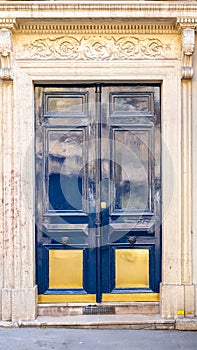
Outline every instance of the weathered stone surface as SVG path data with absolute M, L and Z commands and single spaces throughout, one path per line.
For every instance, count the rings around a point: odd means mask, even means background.
M 197 147 L 196 128 L 197 55 L 195 49 L 195 31 L 197 23 L 197 3 L 193 1 L 170 2 L 154 2 L 91 1 L 84 3 L 79 1 L 41 2 L 36 5 L 27 1 L 18 2 L 0 1 L 0 108 L 1 130 L 0 152 L 1 162 L 0 193 L 2 205 L 0 209 L 1 213 L 0 277 L 1 319 L 7 321 L 29 320 L 35 318 L 37 313 L 37 291 L 35 278 L 34 181 L 34 119 L 33 85 L 35 81 L 65 83 L 66 81 L 77 82 L 89 81 L 160 82 L 162 87 L 161 105 L 162 139 L 162 182 L 163 190 L 162 199 L 163 227 L 162 258 L 161 311 L 163 317 L 191 317 L 197 314 L 196 296 L 197 274 L 197 261 L 196 182 L 197 174 L 196 151 Z M 178 321 L 176 327 L 196 327 L 195 321 Z M 168 322 L 161 327 L 173 327 L 174 323 Z M 158 324 L 153 322 L 150 326 L 156 328 Z M 65 13 L 69 19 L 65 24 Z

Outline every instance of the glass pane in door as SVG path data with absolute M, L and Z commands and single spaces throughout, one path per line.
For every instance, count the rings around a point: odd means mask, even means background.
M 116 129 L 114 137 L 114 170 L 115 192 L 115 209 L 119 209 L 131 211 L 132 210 L 143 210 L 148 207 L 149 199 L 149 188 L 148 184 L 149 176 L 149 151 L 148 142 L 149 136 L 147 131 L 135 131 L 125 130 L 117 131 Z
M 48 130 L 47 134 L 48 144 L 48 176 L 49 198 L 49 204 L 50 210 L 82 210 L 82 176 L 81 171 L 83 167 L 82 152 L 82 148 L 83 136 L 82 131 L 66 131 Z

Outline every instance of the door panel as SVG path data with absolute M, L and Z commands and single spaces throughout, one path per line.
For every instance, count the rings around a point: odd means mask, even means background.
M 109 109 L 107 105 L 102 115 L 102 120 L 105 130 L 105 142 L 102 142 L 102 173 L 104 177 L 111 179 L 107 197 L 111 199 L 108 204 L 109 210 L 103 211 L 102 237 L 104 240 L 101 257 L 102 261 L 102 269 L 103 293 L 105 293 L 103 300 L 116 300 L 114 296 L 110 299 L 109 294 L 117 294 L 117 301 L 125 300 L 125 296 L 135 292 L 146 293 L 159 292 L 160 270 L 160 236 L 161 232 L 160 199 L 160 131 L 159 87 L 139 86 L 111 86 L 103 88 L 102 96 L 105 101 L 109 101 Z M 109 159 L 107 168 L 105 159 Z
M 161 278 L 160 267 L 161 256 L 160 252 L 161 220 L 160 195 L 161 188 L 160 169 L 160 90 L 158 86 L 138 85 L 110 85 L 92 84 L 94 85 L 53 87 L 39 86 L 35 88 L 36 106 L 36 223 L 37 245 L 37 282 L 39 287 L 40 301 L 102 301 L 140 300 L 158 300 L 159 284 Z
M 35 91 L 37 105 L 36 160 L 37 189 L 36 194 L 37 209 L 36 213 L 37 221 L 36 229 L 37 239 L 37 278 L 39 289 L 39 294 L 52 295 L 64 295 L 64 301 L 74 300 L 67 297 L 71 295 L 78 295 L 81 301 L 96 301 L 96 277 L 91 267 L 96 265 L 95 238 L 91 233 L 94 228 L 94 220 L 89 213 L 89 208 L 95 200 L 95 190 L 91 185 L 91 181 L 95 176 L 86 145 L 91 145 L 91 154 L 95 155 L 94 143 L 90 140 L 95 138 L 93 120 L 95 113 L 89 103 L 95 96 L 94 89 L 80 87 L 58 88 L 36 87 Z
M 149 287 L 149 253 L 148 249 L 115 249 L 115 288 L 133 288 L 131 287 L 140 288 L 145 288 Z

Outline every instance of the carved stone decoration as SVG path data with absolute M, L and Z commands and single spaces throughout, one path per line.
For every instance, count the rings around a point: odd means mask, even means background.
M 146 34 L 177 34 L 177 29 L 175 23 L 169 22 L 154 23 L 151 21 L 144 22 L 132 21 L 128 20 L 123 22 L 119 21 L 107 20 L 102 19 L 102 22 L 95 18 L 94 17 L 94 22 L 90 22 L 86 19 L 80 19 L 80 22 L 68 22 L 62 21 L 57 22 L 57 19 L 54 23 L 53 20 L 40 22 L 39 20 L 34 20 L 33 24 L 27 19 L 23 19 L 23 21 L 16 24 L 17 32 L 28 34 L 44 34 L 71 35 L 69 34 L 76 35 L 116 35 L 125 34 L 123 35 Z M 1 18 L 0 20 L 0 26 L 1 24 Z
M 11 65 L 12 57 L 12 43 L 11 34 L 10 30 L 6 29 L 1 29 L 0 32 L 0 78 L 3 80 L 11 80 L 13 79 L 12 74 L 12 68 L 11 70 L 12 63 Z
M 19 27 L 18 26 L 17 20 L 14 18 L 0 18 L 0 29 L 9 29 L 13 32 L 17 31 Z
M 195 40 L 195 36 L 194 29 L 189 28 L 185 28 L 183 31 L 182 42 L 182 48 L 185 55 L 192 55 L 194 51 Z
M 182 34 L 182 52 L 183 56 L 182 73 L 182 78 L 185 79 L 192 79 L 193 75 L 193 65 L 192 63 L 193 59 L 193 55 L 195 44 L 195 30 L 192 28 L 184 28 Z
M 75 60 L 96 60 L 100 61 L 105 60 L 124 60 L 148 58 L 149 59 L 162 58 L 168 54 L 165 52 L 171 50 L 170 44 L 167 44 L 156 38 L 139 39 L 139 38 L 132 36 L 123 36 L 116 39 L 115 37 L 97 36 L 84 36 L 80 38 L 77 38 L 73 36 L 60 36 L 62 37 L 39 39 L 23 45 L 23 53 L 22 55 L 23 59 L 40 59 L 47 60 L 52 59 Z

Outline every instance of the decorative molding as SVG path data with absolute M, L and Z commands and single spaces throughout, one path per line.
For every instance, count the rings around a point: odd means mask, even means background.
M 27 1 L 24 0 L 20 1 L 0 1 L 0 11 L 14 11 L 14 13 L 25 12 L 29 18 L 31 17 L 33 11 L 37 13 L 42 11 L 51 12 L 60 12 L 65 13 L 66 10 L 69 14 L 77 10 L 77 11 L 89 13 L 92 11 L 105 13 L 111 17 L 112 11 L 117 12 L 127 12 L 129 16 L 135 11 L 141 14 L 148 13 L 149 16 L 153 17 L 157 17 L 163 11 L 169 13 L 169 16 L 174 17 L 174 15 L 180 13 L 181 16 L 184 11 L 186 17 L 189 12 L 197 10 L 197 5 L 195 1 L 174 1 L 170 0 L 162 1 L 129 1 L 131 0 L 118 1 L 116 2 L 112 0 L 95 1 L 89 0 L 84 1 L 82 0 L 75 0 L 51 1 Z
M 73 36 L 60 36 L 62 37 L 38 39 L 23 45 L 22 59 L 38 59 L 47 60 L 51 59 L 74 60 L 94 60 L 98 61 L 107 60 L 119 60 L 142 59 L 154 59 L 168 57 L 171 49 L 170 44 L 163 43 L 162 41 L 157 38 L 149 38 L 139 39 L 138 37 L 130 36 L 124 36 L 116 38 L 112 36 L 108 37 L 104 36 L 82 36 L 80 39 Z
M 178 17 L 191 18 L 197 18 L 197 1 L 138 1 L 126 0 L 122 1 L 106 0 L 99 1 L 87 0 L 74 0 L 52 1 L 24 1 L 0 1 L 0 8 L 1 18 L 5 18 L 8 20 L 16 19 L 18 21 L 28 21 L 31 23 L 40 21 L 40 25 L 36 30 L 40 33 L 42 26 L 44 31 L 43 19 L 50 21 L 62 20 L 64 23 L 70 20 L 82 19 L 86 20 L 95 19 L 109 19 L 107 20 L 115 19 L 119 20 L 123 19 L 132 22 L 143 22 L 147 20 L 153 24 L 157 22 L 159 27 L 161 21 L 174 23 Z M 31 31 L 33 28 L 32 24 L 25 26 L 25 28 L 22 24 L 21 31 Z M 55 29 L 49 29 L 55 34 Z
M 136 21 L 129 21 L 125 22 L 115 21 L 110 21 L 112 22 L 102 20 L 102 24 L 95 17 L 94 22 L 83 21 L 81 20 L 77 23 L 70 20 L 69 23 L 62 23 L 62 21 L 55 22 L 51 21 L 43 20 L 42 23 L 35 21 L 30 23 L 25 20 L 18 25 L 17 32 L 27 34 L 42 34 L 46 33 L 51 34 L 72 34 L 74 35 L 79 34 L 83 35 L 88 34 L 94 35 L 107 34 L 115 35 L 126 34 L 124 35 L 131 34 L 173 34 L 177 33 L 177 28 L 175 23 L 171 23 L 164 21 L 161 23 L 152 23 L 146 22 L 140 23 Z
M 10 29 L 12 31 L 16 31 L 18 29 L 18 25 L 16 19 L 2 18 L 0 18 L 0 29 Z
M 178 27 L 180 31 L 184 28 L 191 28 L 195 29 L 197 25 L 197 16 L 196 18 L 192 18 L 191 17 L 187 18 L 177 18 L 177 27 Z
M 195 33 L 194 29 L 188 28 L 187 29 L 183 29 L 182 40 L 182 48 L 184 55 L 189 56 L 191 56 L 193 54 L 195 45 Z
M 12 80 L 12 68 L 11 70 L 12 64 L 12 42 L 11 33 L 9 29 L 0 29 L 0 78 L 3 80 Z
M 193 68 L 193 55 L 195 47 L 195 30 L 197 26 L 197 18 L 178 18 L 177 21 L 177 25 L 179 29 L 179 30 L 182 34 L 182 79 L 184 79 L 188 80 L 192 79 L 194 71 Z

